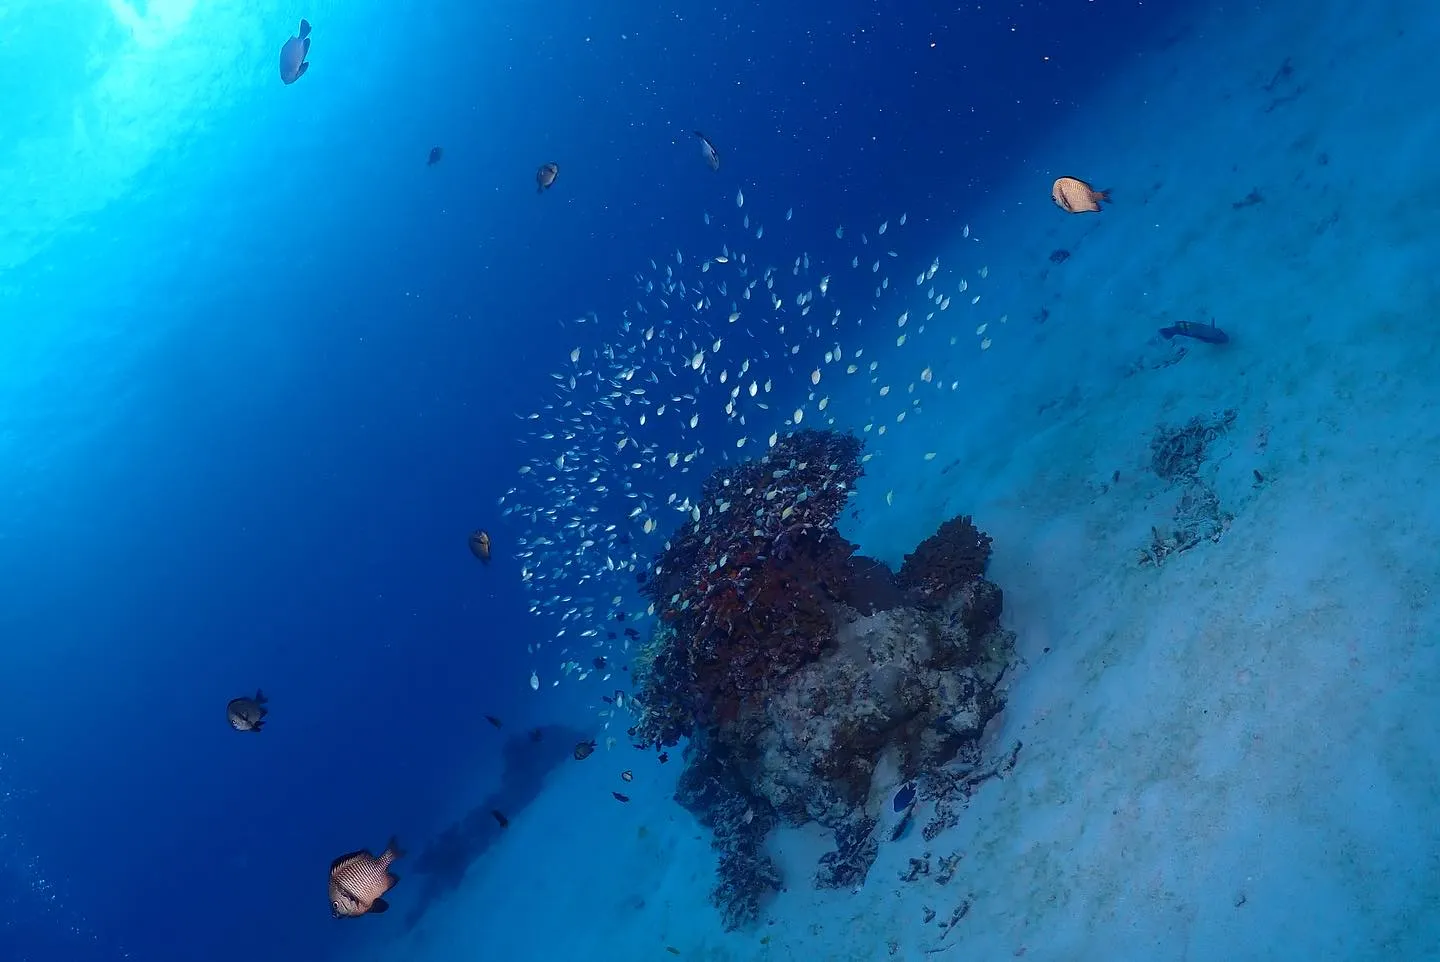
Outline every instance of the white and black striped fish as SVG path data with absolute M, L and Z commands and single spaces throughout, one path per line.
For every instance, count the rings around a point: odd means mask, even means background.
M 388 869 L 389 865 L 404 854 L 393 836 L 379 858 L 365 850 L 349 853 L 334 860 L 330 872 L 329 893 L 333 918 L 357 917 L 369 913 L 383 913 L 390 907 L 382 896 L 399 881 Z

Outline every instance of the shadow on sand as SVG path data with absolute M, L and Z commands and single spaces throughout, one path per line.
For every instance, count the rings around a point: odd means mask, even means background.
M 458 888 L 470 866 L 499 838 L 503 830 L 491 812 L 497 810 L 512 818 L 538 797 L 549 772 L 570 758 L 576 744 L 590 736 L 579 730 L 560 725 L 549 725 L 507 738 L 502 750 L 503 767 L 499 789 L 480 802 L 428 844 L 415 861 L 414 872 L 422 879 L 418 902 L 406 917 L 407 928 L 413 927 L 436 900 Z

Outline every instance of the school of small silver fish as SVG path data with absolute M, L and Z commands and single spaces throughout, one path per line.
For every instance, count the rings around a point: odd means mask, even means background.
M 611 681 L 613 663 L 646 637 L 630 627 L 655 614 L 635 590 L 673 531 L 727 505 L 697 504 L 703 479 L 724 461 L 760 457 L 785 434 L 803 424 L 855 429 L 868 441 L 867 461 L 885 450 L 876 440 L 915 421 L 931 393 L 958 389 L 965 366 L 988 348 L 1008 317 L 991 314 L 979 291 L 989 274 L 983 263 L 944 265 L 939 257 L 913 259 L 900 236 L 907 214 L 860 232 L 837 227 L 825 253 L 782 252 L 786 237 L 814 240 L 814 233 L 791 233 L 792 208 L 766 232 L 764 219 L 746 206 L 743 188 L 726 214 L 702 214 L 714 242 L 705 249 L 651 259 L 634 274 L 635 300 L 608 324 L 593 312 L 561 326 L 575 337 L 539 409 L 515 415 L 529 426 L 523 440 L 532 453 L 499 505 L 528 531 L 515 545 L 531 611 L 540 620 L 529 687 L 558 686 L 562 679 Z M 632 697 L 597 706 L 606 728 L 620 713 L 641 709 Z M 977 242 L 966 225 L 962 238 Z

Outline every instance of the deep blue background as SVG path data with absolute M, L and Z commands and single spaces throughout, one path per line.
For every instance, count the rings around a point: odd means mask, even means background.
M 700 245 L 700 211 L 723 209 L 742 183 L 753 204 L 806 213 L 821 247 L 832 226 L 908 209 L 913 231 L 952 236 L 960 212 L 1008 200 L 991 194 L 1035 141 L 1118 67 L 1164 43 L 1160 5 L 1074 0 L 936 10 L 933 3 L 624 4 L 600 15 L 588 4 L 442 4 L 438 10 L 346 27 L 366 59 L 338 63 L 335 35 L 317 10 L 311 73 L 290 89 L 274 78 L 274 51 L 294 27 L 289 8 L 250 24 L 257 56 L 234 66 L 272 114 L 213 111 L 160 152 L 137 199 L 116 198 L 5 278 L 31 300 L 5 318 L 7 338 L 44 315 L 76 318 L 67 357 L 127 356 L 124 367 L 63 366 L 33 383 L 10 385 L 12 509 L 0 523 L 0 570 L 16 573 L 3 595 L 0 695 L 9 741 L 0 762 L 0 958 L 179 962 L 330 957 L 361 932 L 327 917 L 324 870 L 333 855 L 399 835 L 413 847 L 477 801 L 500 748 L 482 713 L 501 714 L 509 730 L 588 717 L 564 689 L 530 693 L 525 645 L 539 633 L 507 547 L 527 531 L 494 508 L 524 457 L 514 413 L 533 409 L 561 355 L 557 323 L 594 309 L 609 324 L 632 300 L 633 272 L 649 259 Z M 224 727 L 224 702 L 259 685 L 273 698 L 269 732 L 248 738 Z M 147 283 L 96 283 L 97 251 L 146 251 Z M 498 560 L 482 570 L 464 547 L 472 526 L 494 534 Z M 691 129 L 703 129 L 724 151 L 718 175 L 701 162 Z M 343 78 L 353 99 L 330 112 L 308 100 Z M 555 189 L 536 198 L 532 172 L 547 159 L 563 168 Z M 40 116 L 15 112 L 8 132 L 23 138 Z M 447 150 L 440 166 L 424 166 L 433 144 Z

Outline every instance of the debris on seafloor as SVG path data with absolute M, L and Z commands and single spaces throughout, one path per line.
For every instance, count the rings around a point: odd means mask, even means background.
M 1218 495 L 1208 481 L 1200 477 L 1200 468 L 1206 462 L 1211 444 L 1223 436 L 1236 419 L 1237 411 L 1228 409 L 1218 415 L 1207 418 L 1195 417 L 1179 428 L 1159 428 L 1151 442 L 1151 467 L 1158 477 L 1182 489 L 1173 515 L 1174 526 L 1166 531 L 1152 525 L 1150 543 L 1140 549 L 1138 564 L 1159 566 L 1172 555 L 1188 550 L 1205 541 L 1217 542 L 1233 520 L 1233 515 L 1222 508 Z

